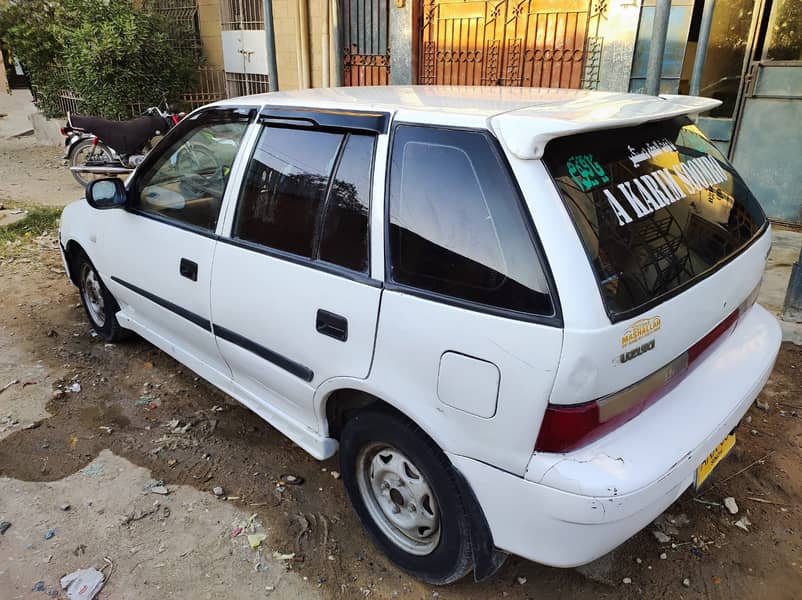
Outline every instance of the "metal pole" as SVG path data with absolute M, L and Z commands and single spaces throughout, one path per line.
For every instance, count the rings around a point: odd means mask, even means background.
M 342 36 L 339 4 L 338 0 L 331 0 L 332 34 L 334 58 L 333 62 L 334 66 L 334 85 L 340 88 L 343 84 L 343 65 Z
M 690 84 L 690 95 L 695 96 L 699 96 L 702 75 L 708 47 L 710 34 L 715 6 L 715 0 L 705 0 L 700 29 Z
M 298 19 L 299 45 L 298 49 L 299 53 L 301 69 L 301 79 L 299 83 L 299 89 L 307 89 L 312 87 L 312 83 L 310 67 L 311 60 L 310 56 L 309 43 L 310 29 L 308 0 L 298 0 Z
M 670 13 L 671 0 L 656 0 L 654 18 L 648 60 L 648 66 L 646 82 L 646 93 L 652 95 L 659 95 L 663 61 Z
M 323 27 L 324 31 L 321 37 L 322 87 L 326 88 L 330 86 L 330 76 L 331 72 L 330 55 L 330 5 L 328 1 L 324 0 L 325 6 Z
M 273 17 L 272 4 L 272 0 L 264 0 L 265 33 L 268 58 L 268 80 L 269 90 L 272 92 L 278 91 L 279 87 L 278 75 L 276 57 L 276 50 Z
M 800 249 L 800 255 L 797 261 L 792 268 L 783 308 L 783 320 L 800 323 L 802 323 L 802 249 Z

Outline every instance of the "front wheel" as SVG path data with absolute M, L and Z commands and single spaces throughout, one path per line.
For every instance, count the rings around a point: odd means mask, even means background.
M 130 331 L 122 327 L 117 320 L 116 313 L 119 309 L 115 299 L 104 285 L 97 272 L 89 259 L 85 254 L 81 253 L 75 258 L 75 267 L 78 278 L 78 285 L 83 306 L 88 317 L 95 331 L 109 342 L 119 341 L 128 337 Z
M 465 502 L 461 496 L 456 474 L 446 456 L 423 431 L 410 421 L 389 411 L 367 409 L 350 418 L 343 429 L 340 442 L 340 464 L 346 489 L 354 508 L 372 540 L 396 565 L 425 582 L 437 585 L 449 584 L 465 576 L 473 567 L 470 532 Z
M 95 144 L 94 140 L 90 139 L 85 139 L 76 143 L 72 148 L 69 155 L 69 163 L 70 167 L 77 166 L 85 166 L 92 163 L 105 164 L 109 164 L 113 162 L 112 152 L 110 148 L 103 143 L 99 141 Z M 74 178 L 79 184 L 85 187 L 92 181 L 99 178 L 108 177 L 108 174 L 99 174 L 83 173 L 70 171 Z

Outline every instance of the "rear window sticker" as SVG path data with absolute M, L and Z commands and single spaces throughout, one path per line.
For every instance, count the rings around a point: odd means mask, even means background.
M 570 157 L 566 163 L 568 174 L 581 191 L 586 192 L 600 185 L 608 184 L 610 180 L 606 174 L 603 167 L 595 160 L 591 154 L 581 154 Z

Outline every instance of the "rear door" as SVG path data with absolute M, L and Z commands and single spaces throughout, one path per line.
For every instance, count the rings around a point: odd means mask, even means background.
M 211 297 L 214 328 L 220 350 L 232 370 L 234 379 L 253 396 L 312 428 L 317 426 L 312 408 L 314 389 L 329 378 L 341 376 L 365 378 L 370 370 L 382 285 L 370 277 L 368 216 L 377 133 L 372 131 L 353 130 L 340 126 L 310 126 L 308 119 L 296 128 L 281 120 L 263 126 L 245 174 L 236 208 L 231 220 L 230 234 L 220 239 L 215 256 Z
M 386 287 L 383 298 L 372 378 L 395 397 L 391 398 L 447 451 L 484 461 L 514 473 L 523 473 L 529 461 L 560 358 L 562 331 L 556 295 L 528 212 L 497 141 L 486 131 L 402 124 L 393 129 L 388 191 Z

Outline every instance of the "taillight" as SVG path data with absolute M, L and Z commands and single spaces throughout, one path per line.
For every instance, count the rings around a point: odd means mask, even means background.
M 575 405 L 562 405 L 548 404 L 534 451 L 549 452 L 568 452 L 593 442 L 638 415 L 679 384 L 690 371 L 690 367 L 697 362 L 726 332 L 730 331 L 742 315 L 755 303 L 759 290 L 759 284 L 745 301 L 712 330 L 681 355 L 665 366 L 623 390 L 593 401 Z
M 688 366 L 688 351 L 662 368 L 623 390 L 596 400 L 578 405 L 557 405 L 551 404 L 547 407 L 536 444 L 535 450 L 545 452 L 568 452 L 598 439 L 638 415 L 664 395 L 681 380 L 680 374 L 686 371 Z
M 60 129 L 61 136 L 67 137 L 68 135 L 66 128 L 62 127 Z

